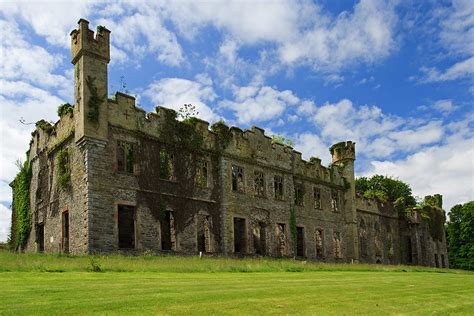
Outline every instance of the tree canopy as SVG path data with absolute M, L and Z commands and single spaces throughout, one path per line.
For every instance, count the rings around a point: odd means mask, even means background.
M 369 178 L 361 177 L 356 179 L 356 192 L 367 198 L 374 198 L 382 202 L 389 202 L 393 204 L 397 210 L 403 211 L 408 208 L 416 206 L 416 201 L 412 194 L 412 191 L 409 185 L 397 179 L 381 175 L 375 175 Z
M 458 204 L 451 208 L 449 215 L 449 221 L 446 226 L 448 249 L 448 255 L 451 267 L 472 270 L 474 270 L 474 201 L 471 201 L 462 205 Z

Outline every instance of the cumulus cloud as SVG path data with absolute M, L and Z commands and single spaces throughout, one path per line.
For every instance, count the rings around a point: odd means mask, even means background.
M 0 242 L 5 242 L 7 239 L 10 232 L 11 218 L 11 210 L 3 205 L 4 204 L 0 204 Z
M 233 92 L 234 100 L 225 100 L 220 103 L 220 107 L 229 109 L 234 112 L 239 123 L 247 123 L 259 121 L 268 121 L 277 118 L 282 115 L 288 106 L 297 105 L 300 101 L 300 99 L 294 95 L 292 91 L 288 90 L 280 91 L 268 86 L 254 85 L 239 87 L 234 85 Z
M 431 68 L 423 67 L 421 69 L 422 75 L 418 82 L 425 83 L 433 82 L 448 81 L 455 80 L 465 78 L 471 78 L 474 74 L 474 56 L 464 60 L 456 63 L 445 70 L 441 71 L 436 68 L 432 67 Z
M 295 136 L 295 148 L 302 153 L 304 159 L 308 159 L 311 157 L 317 157 L 322 160 L 322 164 L 327 165 L 331 162 L 331 157 L 329 151 L 330 145 L 325 143 L 321 138 L 321 137 L 316 134 L 308 133 L 302 133 Z
M 212 86 L 212 82 L 210 78 L 204 75 L 198 75 L 195 80 L 191 80 L 179 78 L 164 78 L 154 82 L 147 87 L 143 95 L 148 98 L 157 105 L 161 105 L 178 111 L 184 104 L 190 104 L 194 105 L 199 113 L 198 117 L 211 122 L 216 120 L 217 116 L 208 104 L 210 102 L 214 101 L 217 97 Z

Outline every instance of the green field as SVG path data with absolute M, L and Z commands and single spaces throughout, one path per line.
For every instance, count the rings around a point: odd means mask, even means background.
M 27 255 L 0 252 L 0 314 L 86 314 L 90 313 L 109 314 L 325 314 L 474 314 L 474 274 L 462 271 L 401 266 L 349 265 L 332 265 L 290 260 L 177 257 L 125 257 L 121 256 L 95 257 L 81 257 L 31 254 Z

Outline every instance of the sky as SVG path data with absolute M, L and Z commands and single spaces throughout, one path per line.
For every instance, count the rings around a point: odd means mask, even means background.
M 23 1 L 1 0 L 0 9 L 0 242 L 7 239 L 11 218 L 11 190 L 9 186 L 18 170 L 15 161 L 24 159 L 34 125 L 24 125 L 42 119 L 57 121 L 56 108 L 64 102 L 73 103 L 73 76 L 69 35 L 81 17 L 87 19 L 92 30 L 101 24 L 111 30 L 111 61 L 109 65 L 109 95 L 118 90 L 136 96 L 138 105 L 148 111 L 159 105 L 177 109 L 186 103 L 195 104 L 200 118 L 213 122 L 222 118 L 228 123 L 245 129 L 255 125 L 265 129 L 268 135 L 279 133 L 292 140 L 305 159 L 313 156 L 320 157 L 325 165 L 330 163 L 329 147 L 336 142 L 351 140 L 356 142 L 356 176 L 388 175 L 409 183 L 416 197 L 437 193 L 444 195 L 444 209 L 449 210 L 453 205 L 474 199 L 474 0 L 446 1 L 337 0 L 303 1 L 272 0 L 262 1 Z

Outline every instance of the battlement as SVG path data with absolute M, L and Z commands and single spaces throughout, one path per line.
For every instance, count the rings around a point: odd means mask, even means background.
M 106 28 L 98 25 L 96 33 L 89 29 L 89 22 L 83 18 L 78 21 L 79 27 L 71 32 L 72 63 L 76 64 L 80 57 L 84 54 L 92 55 L 107 62 L 107 64 L 110 60 L 110 31 Z
M 355 143 L 351 141 L 343 141 L 345 142 L 340 142 L 335 144 L 331 146 L 329 150 L 332 156 L 332 162 L 335 163 L 345 160 L 354 160 L 356 159 L 355 150 Z

